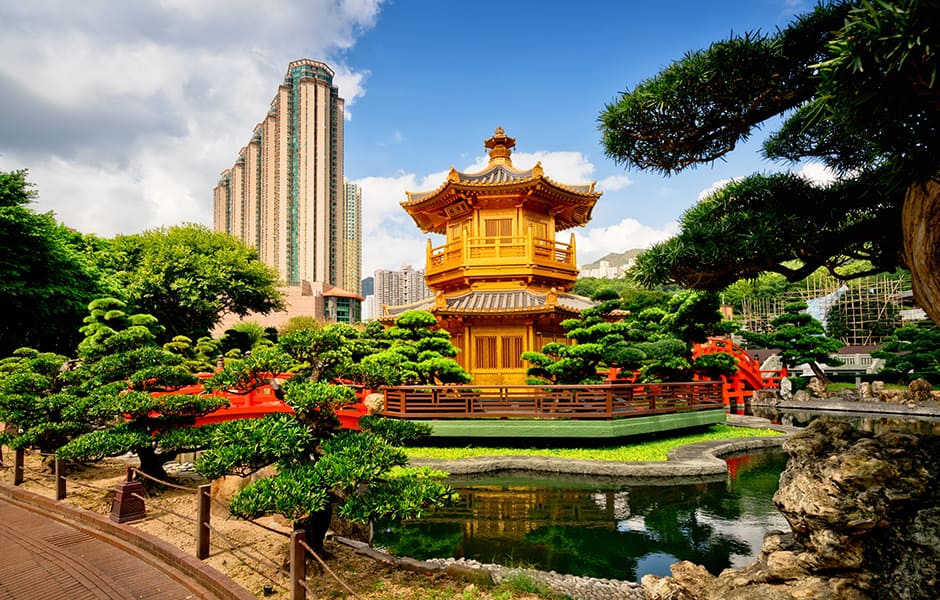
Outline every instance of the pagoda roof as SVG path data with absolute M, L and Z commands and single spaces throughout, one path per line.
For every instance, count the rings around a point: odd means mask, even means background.
M 590 213 L 601 193 L 594 191 L 595 182 L 583 184 L 565 184 L 554 181 L 545 175 L 540 162 L 530 169 L 522 170 L 513 167 L 510 156 L 515 140 L 505 135 L 502 129 L 498 128 L 495 135 L 484 143 L 490 150 L 490 161 L 486 168 L 478 172 L 461 172 L 452 167 L 446 180 L 436 189 L 423 192 L 406 192 L 407 200 L 401 204 L 422 230 L 427 232 L 444 233 L 446 220 L 455 209 L 450 207 L 477 196 L 495 193 L 517 195 L 526 202 L 538 199 L 551 205 L 556 217 L 556 231 L 586 224 L 590 219 Z M 452 214 L 465 212 L 465 206 Z
M 387 313 L 384 318 L 395 317 L 409 310 L 424 310 L 437 314 L 464 314 L 483 315 L 514 314 L 532 312 L 545 312 L 557 309 L 573 313 L 579 313 L 583 310 L 595 306 L 595 302 L 585 297 L 573 294 L 550 291 L 542 294 L 524 290 L 473 290 L 460 295 L 449 297 L 433 297 L 405 305 L 385 307 Z

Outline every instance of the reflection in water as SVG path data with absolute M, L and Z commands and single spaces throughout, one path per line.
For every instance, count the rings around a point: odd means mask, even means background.
M 770 406 L 755 406 L 748 407 L 750 414 L 768 419 L 774 423 L 798 427 L 805 427 L 815 419 L 825 416 L 835 418 L 848 423 L 856 429 L 877 434 L 890 430 L 927 435 L 940 435 L 940 417 L 931 417 L 919 415 L 904 416 L 899 414 L 889 415 L 875 415 L 859 412 L 782 409 Z
M 692 560 L 717 575 L 723 568 L 751 563 L 759 552 L 765 531 L 789 528 L 771 501 L 787 458 L 781 451 L 729 459 L 730 477 L 726 480 L 695 484 L 667 485 L 610 484 L 584 480 L 562 481 L 559 477 L 541 478 L 528 474 L 515 474 L 475 479 L 451 480 L 462 496 L 459 504 L 417 520 L 377 523 L 374 543 L 398 554 L 417 558 L 460 557 L 513 566 L 523 566 L 578 575 L 638 581 L 644 574 L 669 575 L 669 565 L 678 560 Z

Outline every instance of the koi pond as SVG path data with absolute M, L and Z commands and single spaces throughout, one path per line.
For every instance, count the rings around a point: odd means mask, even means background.
M 474 478 L 449 479 L 461 496 L 458 504 L 414 520 L 377 522 L 373 544 L 397 555 L 421 559 L 450 557 L 592 577 L 637 581 L 645 574 L 669 575 L 669 565 L 680 560 L 690 560 L 717 574 L 727 567 L 741 567 L 754 561 L 761 549 L 764 534 L 771 529 L 789 530 L 788 524 L 771 502 L 788 457 L 780 450 L 728 459 L 730 475 L 722 480 L 690 484 L 662 485 L 617 482 L 609 479 L 593 479 L 513 473 Z

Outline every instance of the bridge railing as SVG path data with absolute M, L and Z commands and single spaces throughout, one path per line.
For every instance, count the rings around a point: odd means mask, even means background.
M 537 386 L 515 385 L 493 386 L 398 386 L 386 388 L 384 416 L 413 419 L 470 419 L 493 418 L 578 419 L 611 419 L 658 414 L 723 408 L 721 382 L 715 381 L 673 383 Z

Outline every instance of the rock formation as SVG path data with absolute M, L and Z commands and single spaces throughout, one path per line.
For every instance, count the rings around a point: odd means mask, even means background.
M 940 438 L 890 431 L 875 436 L 834 420 L 818 419 L 783 445 L 790 457 L 773 501 L 791 524 L 791 533 L 771 532 L 766 537 L 758 562 L 742 569 L 727 569 L 715 578 L 702 568 L 683 561 L 672 566 L 673 577 L 645 576 L 642 583 L 650 600 L 729 600 L 757 598 L 764 600 L 807 598 L 845 599 L 880 598 L 906 600 L 940 598 Z

